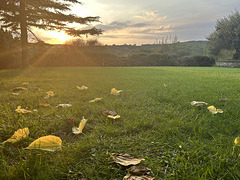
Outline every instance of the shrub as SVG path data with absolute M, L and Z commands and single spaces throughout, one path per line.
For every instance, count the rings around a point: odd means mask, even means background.
M 180 66 L 211 66 L 215 65 L 215 59 L 211 58 L 207 56 L 203 56 L 198 55 L 194 56 L 186 56 L 182 57 L 177 60 L 177 65 Z

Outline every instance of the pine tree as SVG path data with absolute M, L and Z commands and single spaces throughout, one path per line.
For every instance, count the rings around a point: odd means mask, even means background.
M 35 28 L 47 30 L 53 30 L 64 31 L 68 34 L 72 36 L 91 35 L 98 35 L 102 33 L 102 30 L 100 29 L 93 28 L 81 30 L 72 28 L 67 25 L 70 23 L 86 24 L 99 21 L 99 16 L 93 17 L 92 16 L 86 17 L 80 17 L 76 15 L 70 13 L 70 9 L 71 5 L 78 4 L 83 4 L 77 0 L 0 0 L 0 23 L 2 23 L 2 27 L 12 31 L 20 33 L 21 38 L 22 58 L 22 66 L 26 68 L 29 64 L 28 57 L 28 31 L 31 32 L 31 28 L 35 27 Z

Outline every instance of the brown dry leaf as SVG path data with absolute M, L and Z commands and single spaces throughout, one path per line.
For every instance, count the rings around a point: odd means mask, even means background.
M 115 116 L 118 114 L 113 110 L 107 110 L 105 108 L 102 112 L 102 115 L 106 116 L 110 115 Z
M 43 103 L 38 104 L 43 107 L 49 107 L 50 105 L 51 104 Z
M 134 166 L 132 167 L 131 167 L 129 171 L 130 175 L 140 176 L 145 175 L 150 175 L 152 173 L 151 169 L 148 168 L 143 166 Z
M 3 144 L 8 142 L 13 143 L 14 143 L 20 140 L 29 136 L 29 129 L 27 128 L 22 128 L 24 129 L 20 129 L 14 132 L 14 133 L 10 138 L 3 142 Z
M 122 179 L 125 180 L 156 180 L 156 178 L 148 176 L 133 176 L 129 174 L 128 174 Z
M 222 98 L 224 99 L 219 99 L 219 101 L 225 101 L 223 102 L 228 101 L 232 101 L 232 99 L 226 98 Z
M 111 153 L 110 155 L 114 161 L 115 162 L 119 164 L 124 166 L 135 165 L 139 164 L 142 160 L 146 160 L 142 158 L 141 159 L 133 157 L 126 153 L 122 154 L 116 153 Z
M 23 87 L 17 87 L 10 90 L 12 91 L 16 91 L 29 90 L 27 88 Z

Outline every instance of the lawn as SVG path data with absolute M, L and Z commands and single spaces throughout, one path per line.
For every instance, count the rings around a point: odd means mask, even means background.
M 96 179 L 123 179 L 129 168 L 116 164 L 108 153 L 127 153 L 135 157 L 144 158 L 140 165 L 150 168 L 153 172 L 151 176 L 160 179 L 240 179 L 240 163 L 239 159 L 240 147 L 234 145 L 234 139 L 240 135 L 240 121 L 239 117 L 240 95 L 240 70 L 236 69 L 212 67 L 203 68 L 197 67 L 131 67 L 105 68 L 94 67 L 90 68 L 42 68 L 23 70 L 0 70 L 0 142 L 3 142 L 12 136 L 15 131 L 22 128 L 29 127 L 30 136 L 15 143 L 6 143 L 0 146 L 0 179 L 78 179 L 85 178 L 89 180 Z M 24 149 L 39 136 L 54 135 L 62 139 L 62 150 L 53 152 Z M 68 118 L 73 118 L 76 127 L 81 120 L 83 115 L 88 121 L 83 130 L 83 134 L 74 135 L 68 122 Z M 212 114 L 208 111 L 207 106 L 199 107 L 191 106 L 191 101 L 203 101 L 223 110 L 222 114 Z M 120 119 L 110 119 L 102 115 L 102 109 L 114 110 L 120 115 Z M 11 89 L 21 86 L 25 82 L 30 83 L 24 86 L 29 90 L 20 91 L 18 96 L 12 94 Z M 28 114 L 14 112 L 18 105 L 33 111 Z M 111 88 L 123 90 L 119 96 L 110 95 Z M 53 91 L 55 96 L 48 99 L 44 98 L 47 91 Z M 62 108 L 57 108 L 57 104 L 72 104 L 72 107 Z M 98 97 L 103 97 L 101 101 L 89 103 L 89 101 Z M 81 91 L 76 88 L 83 85 L 88 86 L 87 90 Z M 50 107 L 41 107 L 39 103 L 49 103 Z M 233 99 L 231 101 L 219 101 L 225 98 Z

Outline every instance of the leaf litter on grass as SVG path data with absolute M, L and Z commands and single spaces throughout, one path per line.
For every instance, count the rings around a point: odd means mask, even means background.
M 29 136 L 29 129 L 27 128 L 22 128 L 24 129 L 20 129 L 14 132 L 14 133 L 10 138 L 3 142 L 3 144 L 8 143 L 6 142 L 14 143 L 20 141 L 20 140 L 25 138 Z
M 24 149 L 37 149 L 41 150 L 50 151 L 52 152 L 57 150 L 61 150 L 62 142 L 62 141 L 59 137 L 51 135 L 47 135 L 49 136 L 44 136 L 39 138 L 35 140 L 26 148 Z
M 72 130 L 73 134 L 77 134 L 75 135 L 80 134 L 81 134 L 83 129 L 84 128 L 86 123 L 87 123 L 88 119 L 85 119 L 84 116 L 83 117 L 80 123 L 79 122 L 79 127 L 73 127 Z
M 119 94 L 123 91 L 121 90 L 117 90 L 116 88 L 112 88 L 110 94 L 115 95 L 121 95 Z

